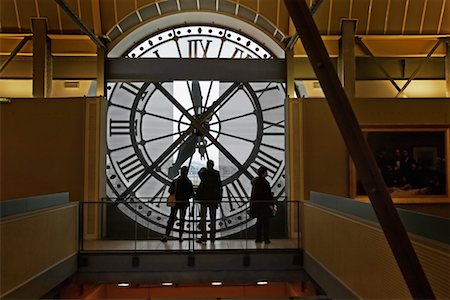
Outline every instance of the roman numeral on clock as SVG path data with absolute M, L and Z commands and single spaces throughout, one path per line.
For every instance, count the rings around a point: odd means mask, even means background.
M 188 52 L 189 58 L 206 58 L 207 54 L 207 52 L 212 41 L 213 40 L 194 39 L 190 39 L 192 40 L 188 40 Z
M 225 186 L 225 190 L 227 195 L 229 204 L 231 209 L 235 209 L 244 206 L 245 204 L 248 200 L 249 196 L 242 183 L 239 179 L 238 179 Z
M 130 122 L 127 120 L 114 120 L 110 119 L 109 122 L 109 136 L 118 135 L 128 135 L 131 133 Z M 133 124 L 133 130 L 136 131 L 136 120 Z
M 256 174 L 259 167 L 264 166 L 268 168 L 269 174 L 270 177 L 274 176 L 281 165 L 282 164 L 282 160 L 278 159 L 275 157 L 264 151 L 260 150 L 257 155 L 254 161 L 250 166 L 253 170 L 254 170 Z
M 239 59 L 246 58 L 250 58 L 252 57 L 248 54 L 245 54 L 244 51 L 238 48 L 235 48 L 235 49 L 231 57 L 233 59 L 237 58 Z
M 136 153 L 134 153 L 118 161 L 118 166 L 120 170 L 123 175 L 128 181 L 144 172 L 145 168 Z
M 120 89 L 124 90 L 133 95 L 136 97 L 138 96 L 142 89 L 142 87 L 141 85 L 130 82 L 122 82 L 119 87 Z M 143 91 L 139 98 L 141 101 L 148 93 L 148 92 L 145 88 L 145 91 Z

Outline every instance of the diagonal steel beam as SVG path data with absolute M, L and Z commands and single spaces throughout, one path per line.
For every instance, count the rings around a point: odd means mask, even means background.
M 104 49 L 108 49 L 107 48 L 103 42 L 84 24 L 63 0 L 55 0 L 55 1 L 66 13 L 80 28 L 84 33 L 88 35 L 93 42 L 99 47 Z
M 355 39 L 356 43 L 363 51 L 365 53 L 369 55 L 371 59 L 381 71 L 388 79 L 396 89 L 399 93 L 401 89 L 394 80 L 389 74 L 384 67 L 380 64 L 376 58 L 370 50 L 364 43 L 360 37 L 356 37 Z
M 326 96 L 327 101 L 346 145 L 353 160 L 372 205 L 376 215 L 411 294 L 414 299 L 435 299 L 433 292 L 395 207 L 377 165 L 374 157 L 363 134 L 349 101 L 329 57 L 313 18 L 304 0 L 284 0 L 313 68 Z
M 0 72 L 2 72 L 13 59 L 19 52 L 28 41 L 32 39 L 32 36 L 25 36 L 14 49 L 11 53 L 9 57 L 7 59 L 0 67 Z
M 292 50 L 296 42 L 298 41 L 299 37 L 298 33 L 295 33 L 294 35 L 289 41 L 286 47 L 286 49 L 290 49 Z M 311 14 L 314 15 L 323 1 L 324 0 L 315 0 L 312 4 L 310 8 Z
M 432 49 L 430 51 L 426 57 L 417 67 L 411 75 L 407 81 L 401 89 L 399 90 L 397 95 L 395 96 L 398 97 L 405 91 L 405 90 L 415 77 L 417 74 L 425 64 L 426 63 L 427 63 L 432 55 L 439 46 L 444 39 L 443 38 L 439 38 L 439 39 Z

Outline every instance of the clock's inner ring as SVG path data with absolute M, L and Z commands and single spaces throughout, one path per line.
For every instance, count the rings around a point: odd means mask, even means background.
M 221 124 L 219 116 L 217 112 L 214 112 L 211 116 L 206 119 L 201 125 L 213 136 L 215 140 L 218 140 L 220 135 L 221 129 Z M 204 135 L 200 130 L 194 128 L 194 133 L 197 137 L 197 141 L 196 148 L 199 149 L 204 149 L 212 145 L 212 142 L 206 137 Z M 179 119 L 178 126 L 178 131 L 182 132 L 188 129 L 188 125 L 185 124 L 191 123 L 185 115 L 181 115 Z M 192 107 L 187 110 L 192 116 L 193 118 L 197 119 L 201 116 L 195 113 L 195 109 L 198 107 Z M 207 107 L 202 106 L 200 111 L 206 111 Z

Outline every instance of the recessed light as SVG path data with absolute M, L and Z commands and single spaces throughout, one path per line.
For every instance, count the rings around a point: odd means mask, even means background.
M 64 83 L 64 87 L 67 88 L 79 88 L 80 86 L 80 82 L 76 81 L 65 81 Z
M 259 281 L 255 284 L 260 285 L 267 285 L 268 283 L 268 281 Z
M 214 286 L 219 286 L 223 284 L 222 282 L 218 281 L 215 281 L 211 282 L 211 285 Z
M 171 282 L 162 282 L 161 285 L 164 286 L 173 286 L 173 283 Z

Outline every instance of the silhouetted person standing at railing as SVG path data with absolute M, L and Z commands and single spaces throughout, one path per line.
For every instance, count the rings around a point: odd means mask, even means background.
M 207 236 L 206 220 L 207 212 L 209 210 L 211 228 L 210 235 L 211 242 L 215 242 L 216 226 L 216 211 L 222 199 L 222 183 L 219 171 L 214 169 L 214 161 L 208 159 L 207 164 L 207 168 L 199 174 L 201 182 L 198 188 L 196 198 L 200 204 L 200 224 L 201 238 L 196 241 L 199 243 L 206 244 Z
M 179 240 L 181 243 L 182 239 L 182 235 L 184 230 L 184 226 L 186 211 L 189 204 L 189 199 L 194 196 L 194 192 L 192 183 L 187 176 L 188 172 L 188 167 L 184 166 L 180 168 L 180 176 L 173 181 L 169 189 L 170 194 L 174 193 L 176 199 L 175 206 L 171 207 L 171 210 L 166 229 L 165 234 L 161 239 L 162 242 L 166 242 L 170 233 L 173 228 L 174 223 L 176 218 L 177 212 L 180 211 Z
M 270 220 L 274 215 L 276 207 L 275 202 L 270 186 L 269 182 L 264 178 L 268 176 L 268 169 L 262 165 L 258 170 L 258 177 L 252 180 L 252 188 L 250 202 L 250 208 L 251 216 L 256 217 L 256 238 L 255 242 L 260 243 L 264 240 L 265 244 L 270 244 Z

